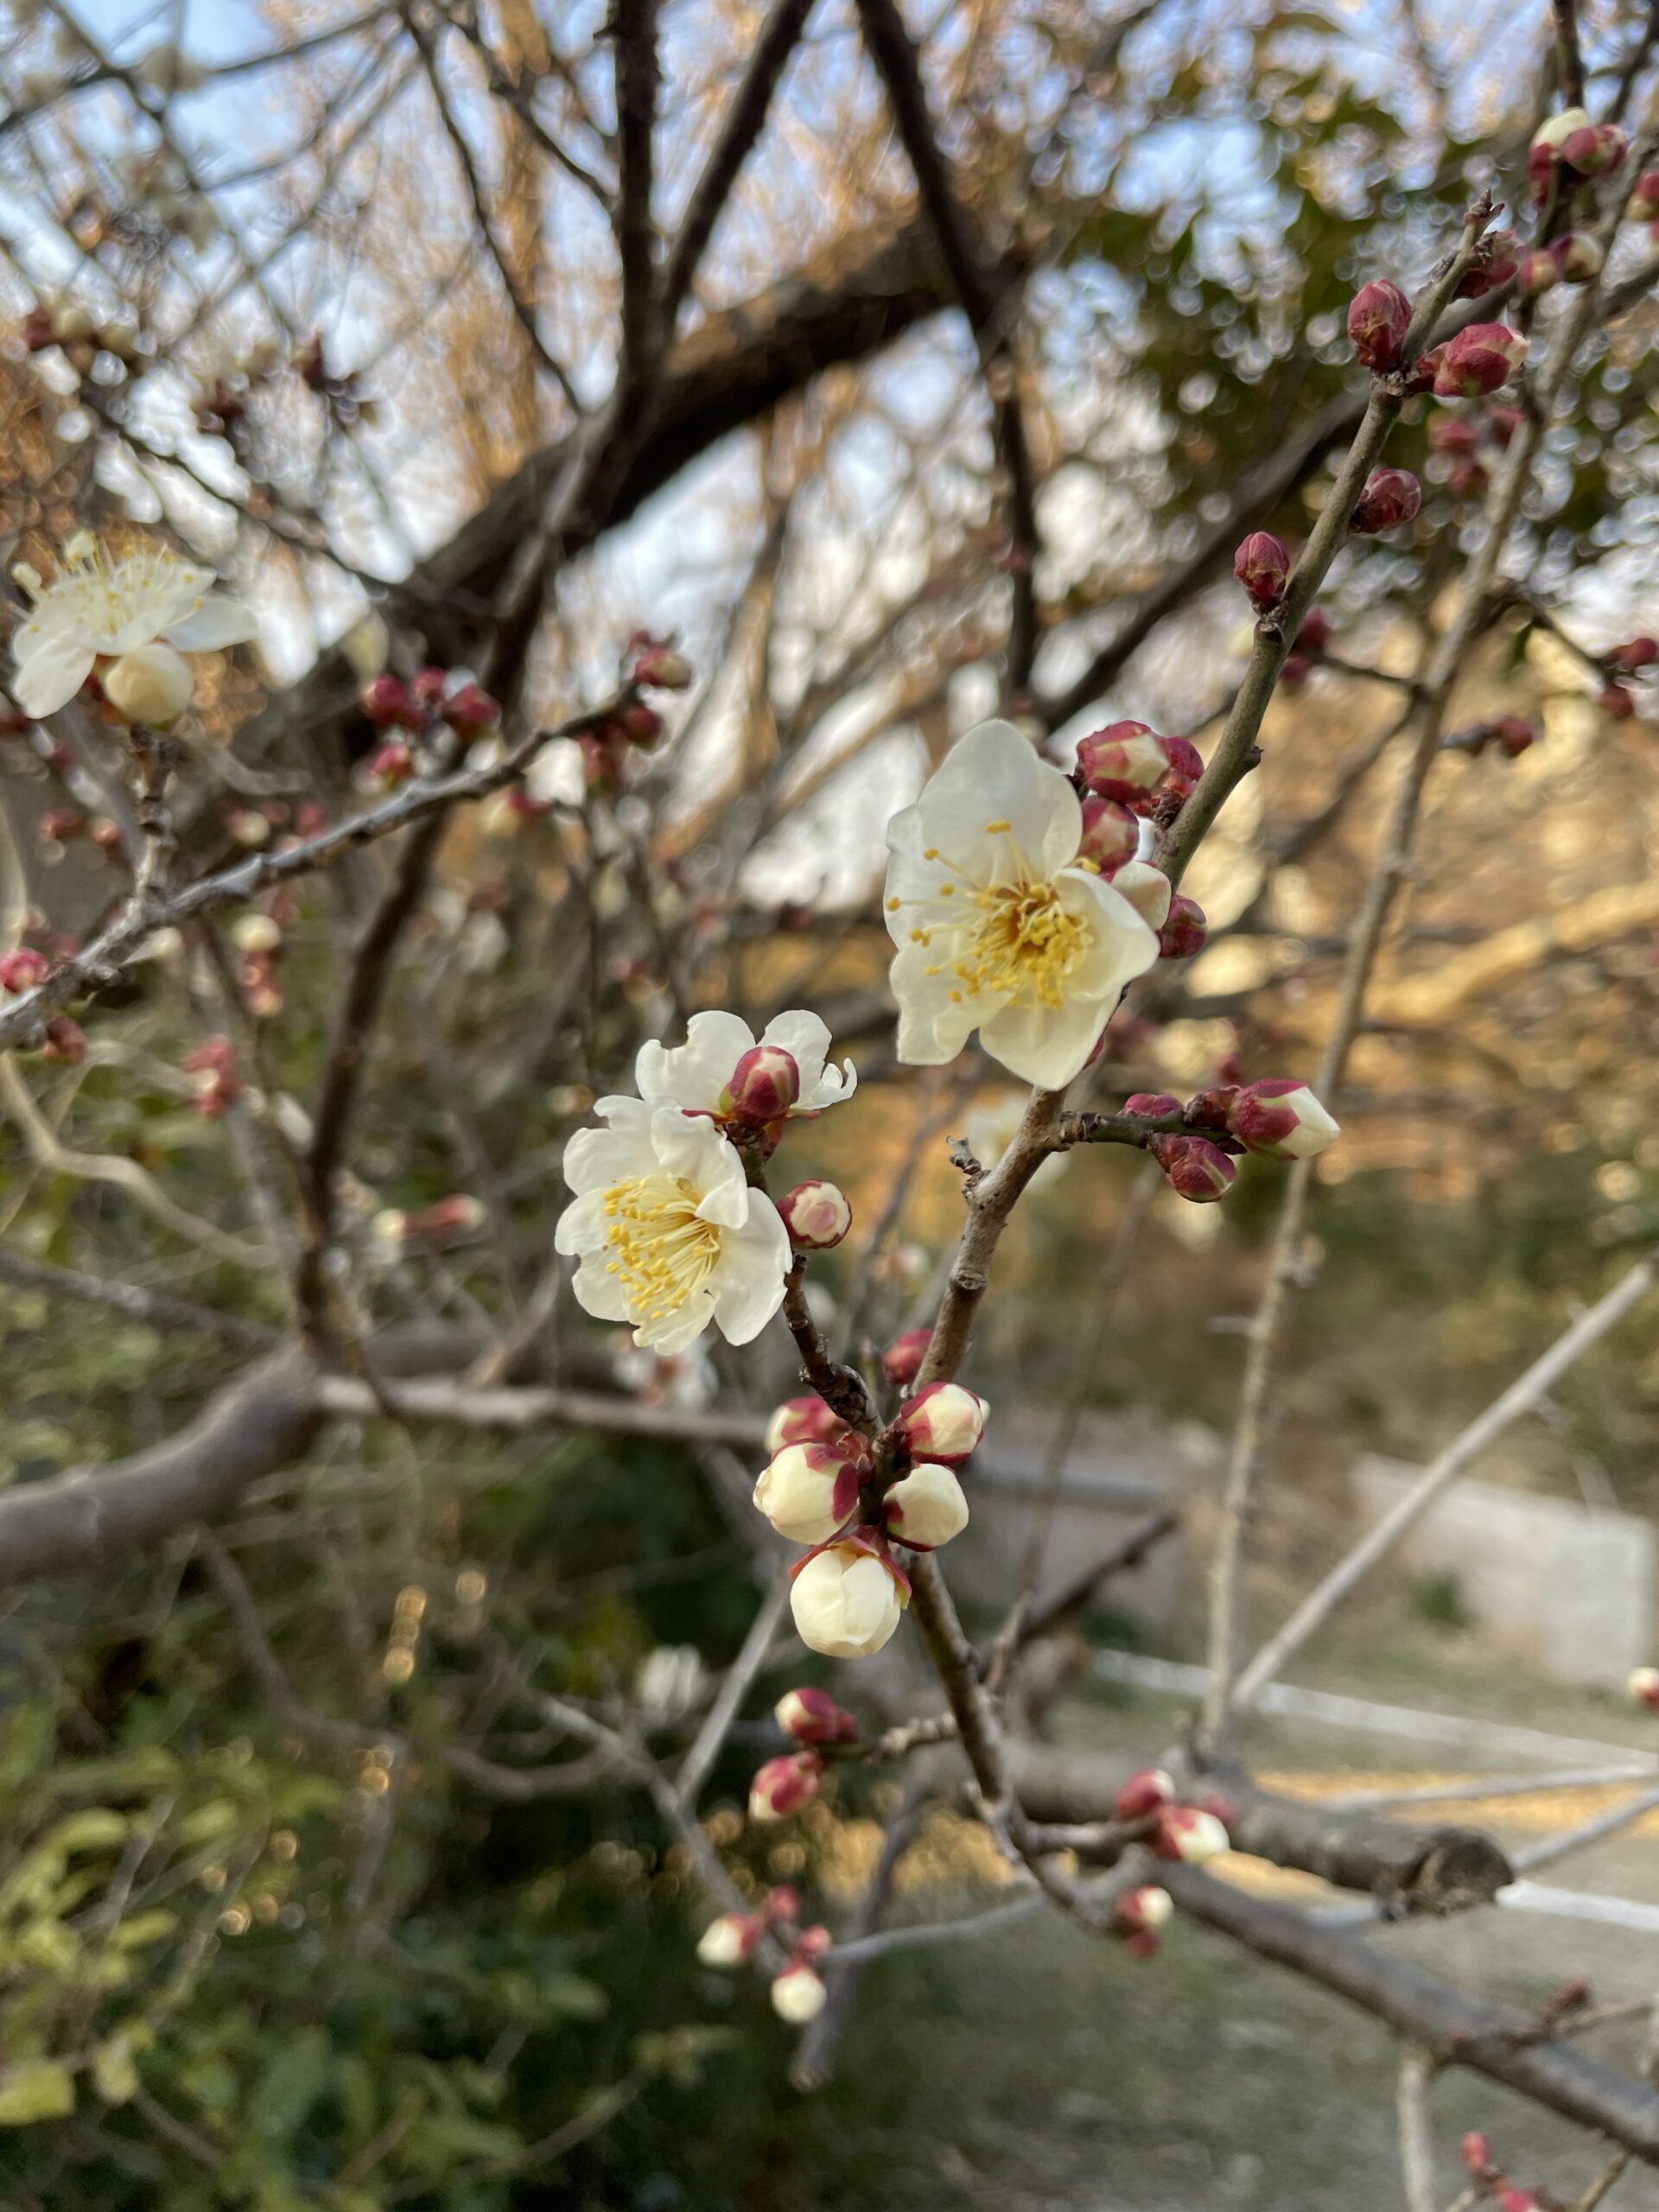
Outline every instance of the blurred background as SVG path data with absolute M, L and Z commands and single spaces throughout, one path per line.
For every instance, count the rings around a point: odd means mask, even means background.
M 1346 303 L 1362 282 L 1417 287 L 1489 186 L 1524 221 L 1527 148 L 1558 97 L 1550 8 L 1511 0 L 976 0 L 910 10 L 941 149 L 1006 286 L 1004 396 L 1016 396 L 1029 448 L 1035 546 L 966 322 L 847 0 L 817 0 L 679 314 L 661 410 L 609 512 L 575 531 L 536 626 L 524 698 L 550 720 L 612 688 L 631 632 L 672 633 L 696 671 L 620 766 L 558 742 L 512 803 L 458 820 L 410 931 L 353 1140 L 346 1237 L 372 1328 L 403 1345 L 404 1373 L 454 1363 L 531 1315 L 528 1377 L 732 1418 L 691 1443 L 536 1427 L 523 1433 L 331 1422 L 303 1460 L 249 1490 L 216 1536 L 216 1573 L 193 1536 L 0 1601 L 0 2205 L 263 2212 L 979 2206 L 1358 2208 L 1400 2202 L 1387 2038 L 1333 1999 L 1179 1928 L 1156 1961 L 1088 1948 L 1057 1919 L 930 1951 L 897 1952 L 870 1972 L 831 2082 L 810 2095 L 759 1979 L 716 1975 L 694 1955 L 704 1908 L 650 1803 L 601 1774 L 534 1712 L 535 1688 L 616 1705 L 671 1749 L 740 1645 L 755 1608 L 759 1418 L 794 1386 L 780 1328 L 750 1352 L 662 1363 L 584 1321 L 550 1266 L 561 1150 L 639 1046 L 703 1006 L 818 1008 L 860 1067 L 855 1102 L 794 1141 L 790 1172 L 833 1176 L 859 1227 L 823 1270 L 823 1320 L 839 1342 L 879 1345 L 931 1313 L 962 1217 L 948 1136 L 989 1162 L 1021 1103 L 994 1066 L 900 1072 L 886 986 L 882 830 L 957 734 L 1001 704 L 1058 760 L 1100 723 L 1129 715 L 1208 747 L 1244 668 L 1250 625 L 1230 552 L 1247 528 L 1296 545 L 1358 416 Z M 458 671 L 618 353 L 613 62 L 600 7 L 543 0 L 0 0 L 0 529 L 9 558 L 48 566 L 75 527 L 122 544 L 158 536 L 212 561 L 262 617 L 200 693 L 182 780 L 186 849 L 202 868 L 301 831 L 389 787 L 362 679 L 413 654 Z M 1460 677 L 1344 1099 L 1343 1142 L 1321 1159 L 1304 1300 L 1255 1530 L 1250 1602 L 1264 1628 L 1379 1510 L 1400 1467 L 1428 1459 L 1659 1232 L 1659 703 L 1610 652 L 1659 623 L 1656 308 L 1641 285 L 1585 354 L 1505 563 L 1513 589 Z M 381 886 L 378 855 L 267 897 L 278 944 L 243 1047 L 251 1103 L 208 1113 L 184 1062 L 226 1023 L 200 948 L 165 942 L 110 1000 L 83 1060 L 0 1063 L 0 1482 L 118 1459 L 176 1432 L 286 1319 L 271 1128 L 304 1130 L 346 949 Z M 1053 1638 L 1031 1719 L 1063 1739 L 1145 1746 L 1168 1738 L 1191 1686 L 1138 1663 L 1202 1659 L 1201 1575 L 1282 1167 L 1248 1160 L 1225 1206 L 1186 1205 L 1114 1147 L 1046 1169 L 1000 1259 L 969 1377 L 994 1408 L 975 1527 L 951 1573 L 976 1626 L 995 1624 L 1030 1548 L 1057 1589 L 1081 1548 L 1168 1510 L 1179 1522 Z M 1424 1531 L 1301 1659 L 1294 1681 L 1351 1701 L 1322 1730 L 1270 1714 L 1251 1724 L 1252 1758 L 1315 1796 L 1390 1777 L 1402 1788 L 1497 1768 L 1522 1726 L 1577 1747 L 1647 1757 L 1649 1733 L 1616 1694 L 1649 1650 L 1659 1351 L 1641 1308 L 1470 1472 L 1505 1496 Z M 1187 888 L 1210 918 L 1197 958 L 1162 963 L 1114 1021 L 1096 1095 L 1308 1073 L 1331 1025 L 1345 938 L 1404 757 L 1397 738 L 1472 540 L 1503 410 L 1409 404 L 1389 457 L 1421 478 L 1421 513 L 1386 538 L 1354 539 Z M 107 736 L 80 709 L 0 741 L 5 943 L 59 944 L 121 896 L 124 807 Z M 786 1642 L 764 1670 L 705 1796 L 704 1832 L 746 1893 L 801 1884 L 839 1927 L 858 1897 L 902 1784 L 852 1770 L 779 1831 L 745 1828 L 770 1699 L 809 1674 Z M 667 0 L 652 214 L 671 239 L 756 42 L 763 11 L 725 0 Z M 1532 2001 L 1573 1971 L 1617 1997 L 1649 1990 L 1659 1954 L 1635 1922 L 1495 1915 L 1400 1940 L 1500 1993 Z M 1582 2187 L 1566 2133 L 1503 2094 L 1453 2077 L 1436 2116 Z M 1609 0 L 1578 10 L 1592 112 L 1649 99 L 1649 10 Z M 899 1869 L 899 1916 L 994 1883 L 982 1831 L 931 1815 Z M 1582 1889 L 1659 1908 L 1638 1827 L 1574 1871 Z M 40 1265 L 120 1280 L 188 1309 L 168 1323 L 60 1296 Z M 1533 1840 L 1587 1816 L 1594 1793 L 1487 1808 L 1506 1838 Z M 1471 744 L 1482 723 L 1520 718 L 1524 749 Z M 1362 1707 L 1448 1724 L 1391 1737 Z M 1650 255 L 1627 226 L 1609 280 Z

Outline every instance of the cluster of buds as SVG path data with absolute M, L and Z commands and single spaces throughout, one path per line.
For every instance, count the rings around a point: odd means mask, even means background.
M 1202 1865 L 1231 1848 L 1229 1824 L 1234 1809 L 1214 1794 L 1182 1799 L 1171 1776 L 1160 1768 L 1137 1770 L 1118 1789 L 1113 1802 L 1113 1816 L 1126 1833 L 1124 1840 L 1143 1841 L 1156 1856 L 1170 1862 Z M 1167 1918 L 1168 1901 L 1166 1897 L 1161 1917 Z
M 1522 297 L 1535 299 L 1560 283 L 1588 284 L 1599 276 L 1605 263 L 1605 251 L 1593 232 L 1570 231 L 1523 255 L 1517 271 L 1517 287 Z
M 624 658 L 624 673 L 626 679 L 643 688 L 677 691 L 688 690 L 695 679 L 691 664 L 670 642 L 658 639 L 644 629 L 634 632 L 628 640 Z
M 1623 163 L 1628 146 L 1624 133 L 1614 124 L 1594 124 L 1583 107 L 1573 107 L 1547 119 L 1535 136 L 1529 154 L 1529 176 L 1535 204 L 1543 206 L 1558 186 L 1568 189 L 1611 173 Z
M 1493 2159 L 1488 2138 L 1482 2131 L 1471 2130 L 1463 2137 L 1459 2148 L 1460 2162 L 1471 2177 L 1473 2192 L 1495 2203 L 1498 2212 L 1542 2212 L 1543 2201 L 1534 2190 L 1514 2184 Z
M 1160 736 L 1143 723 L 1127 720 L 1111 723 L 1084 738 L 1078 744 L 1073 778 L 1085 801 L 1084 855 L 1107 873 L 1135 853 L 1135 838 L 1124 839 L 1124 828 L 1135 832 L 1136 817 L 1152 813 L 1155 799 L 1168 792 L 1183 800 L 1203 774 L 1203 760 L 1188 738 Z M 1090 800 L 1102 803 L 1091 810 Z
M 1490 747 L 1494 747 L 1512 760 L 1530 748 L 1537 741 L 1539 733 L 1535 722 L 1524 715 L 1509 715 L 1475 723 L 1448 736 L 1444 741 L 1443 750 L 1461 751 L 1477 758 Z
M 1433 362 L 1432 390 L 1440 398 L 1473 398 L 1491 396 L 1513 379 L 1528 356 L 1529 342 L 1525 336 L 1503 323 L 1471 324 L 1429 356 L 1423 356 L 1422 367 Z
M 407 682 L 387 671 L 372 677 L 363 687 L 359 697 L 365 716 L 378 729 L 423 734 L 438 721 L 470 741 L 499 727 L 502 712 L 499 702 L 467 677 L 457 680 L 454 673 L 429 665 Z
M 1248 534 L 1236 550 L 1232 574 L 1258 613 L 1264 616 L 1274 613 L 1283 601 L 1290 575 L 1290 559 L 1287 548 L 1279 538 L 1263 530 Z
M 1489 445 L 1501 450 L 1506 450 L 1522 418 L 1519 410 L 1510 406 L 1493 407 L 1479 416 L 1441 411 L 1432 417 L 1427 429 L 1430 448 L 1444 465 L 1447 486 L 1457 498 L 1477 495 L 1484 491 L 1488 480 L 1483 450 Z
M 1185 1103 L 1169 1094 L 1135 1093 L 1125 1099 L 1124 1116 L 1142 1121 L 1182 1119 L 1182 1128 L 1149 1133 L 1145 1146 L 1177 1194 L 1194 1203 L 1213 1203 L 1224 1196 L 1236 1176 L 1233 1155 L 1246 1152 L 1285 1160 L 1317 1156 L 1336 1141 L 1339 1126 L 1307 1085 L 1294 1078 L 1266 1078 L 1245 1084 L 1224 1084 L 1198 1093 Z
M 477 1230 L 486 1217 L 487 1210 L 481 1201 L 470 1194 L 458 1193 L 446 1197 L 420 1211 L 411 1212 L 385 1208 L 375 1216 L 371 1231 L 381 1244 L 442 1249 Z
M 236 1070 L 236 1052 L 231 1040 L 220 1034 L 208 1038 L 185 1058 L 181 1065 L 185 1071 L 194 1077 L 194 1112 L 207 1119 L 220 1118 L 243 1094 L 243 1086 Z
M 283 1008 L 284 1000 L 276 973 L 284 944 L 284 931 L 276 913 L 253 911 L 238 917 L 229 933 L 238 955 L 238 980 L 248 1014 L 256 1020 L 273 1020 Z
M 663 716 L 642 699 L 633 697 L 580 736 L 586 781 L 590 791 L 613 795 L 623 788 L 630 753 L 654 743 L 664 729 Z M 695 673 L 689 661 L 671 645 L 642 630 L 633 632 L 626 647 L 622 671 L 626 683 L 647 689 L 680 692 L 691 687 Z
M 1421 506 L 1421 488 L 1412 472 L 1387 465 L 1373 471 L 1363 488 L 1350 520 L 1350 531 L 1356 535 L 1371 536 L 1386 532 L 1414 519 Z
M 822 2010 L 827 1993 L 815 1967 L 831 1946 L 830 1932 L 822 1926 L 798 1927 L 801 1898 L 792 1887 L 782 1886 L 770 1890 L 753 1913 L 728 1911 L 709 1923 L 696 1945 L 696 1956 L 703 1966 L 724 1971 L 737 1970 L 753 1958 L 770 1937 L 779 1942 L 785 1949 L 785 1962 L 771 1983 L 771 2002 L 779 2017 L 796 2026 L 806 2024 Z

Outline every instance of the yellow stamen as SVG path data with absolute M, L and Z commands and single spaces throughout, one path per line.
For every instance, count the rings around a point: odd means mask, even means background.
M 985 835 L 995 835 L 1007 833 L 1011 830 L 1011 822 L 1005 820 L 995 820 L 985 824 Z
M 978 918 L 961 931 L 951 969 L 970 995 L 995 995 L 1013 1005 L 1059 1009 L 1065 1002 L 1067 982 L 1089 949 L 1090 933 L 1085 921 L 1065 907 L 1053 885 L 1041 880 L 1016 882 L 981 890 L 974 897 Z
M 607 1242 L 614 1256 L 606 1269 L 619 1277 L 631 1319 L 636 1326 L 670 1318 L 705 1285 L 719 1257 L 721 1240 L 718 1228 L 697 1217 L 697 1190 L 686 1179 L 658 1173 L 609 1186 L 603 1193 L 603 1210 L 607 1220 Z

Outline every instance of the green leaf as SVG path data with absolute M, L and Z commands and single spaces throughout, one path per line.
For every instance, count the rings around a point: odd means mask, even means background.
M 20 2126 L 72 2115 L 76 2102 L 73 2076 L 69 2068 L 58 2061 L 37 2059 L 18 2062 L 0 2073 L 0 2126 Z

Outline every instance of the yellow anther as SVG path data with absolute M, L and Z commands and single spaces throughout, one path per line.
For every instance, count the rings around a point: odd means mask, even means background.
M 996 835 L 1007 833 L 1011 830 L 1011 823 L 1007 820 L 995 820 L 985 824 L 985 835 Z

